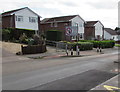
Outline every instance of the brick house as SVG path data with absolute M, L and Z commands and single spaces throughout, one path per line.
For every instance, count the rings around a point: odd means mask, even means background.
M 21 8 L 19 9 L 13 10 L 6 12 L 2 13 L 2 27 L 3 29 L 10 28 L 19 29 L 23 29 L 34 30 L 36 34 L 39 33 L 40 27 L 40 19 L 41 17 L 33 11 L 27 7 L 23 7 L 25 8 Z M 17 30 L 15 30 L 16 35 L 18 35 L 16 34 L 20 32 Z
M 76 35 L 68 36 L 66 34 L 66 27 L 71 26 L 69 27 L 75 26 L 79 29 L 77 29 L 79 35 L 79 39 L 84 39 L 84 27 L 85 21 L 78 15 L 72 15 L 68 16 L 63 16 L 50 18 L 46 18 L 41 21 L 41 26 L 40 24 L 41 28 L 40 30 L 42 30 L 40 31 L 44 33 L 50 30 L 60 30 L 62 33 L 62 39 L 60 40 L 67 40 L 71 41 L 72 40 L 76 40 Z
M 99 40 L 105 39 L 104 38 L 104 25 L 99 21 L 86 21 L 84 33 L 84 36 L 86 40 L 96 40 L 94 39 Z

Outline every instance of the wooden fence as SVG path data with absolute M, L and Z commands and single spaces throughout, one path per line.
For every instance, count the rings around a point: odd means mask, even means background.
M 23 46 L 22 44 L 21 48 L 23 56 L 25 54 L 33 54 L 42 53 L 46 52 L 46 45 L 29 45 L 31 46 L 27 45 L 29 46 Z

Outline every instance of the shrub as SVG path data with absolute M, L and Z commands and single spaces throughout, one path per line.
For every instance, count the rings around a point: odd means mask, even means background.
M 11 31 L 7 29 L 2 29 L 0 30 L 2 34 L 2 40 L 6 41 L 10 40 L 10 35 Z
M 93 43 L 93 47 L 95 48 L 99 47 L 104 48 L 113 48 L 115 44 L 115 41 L 111 40 L 98 41 L 88 40 L 83 40 L 79 42 L 89 42 Z
M 92 50 L 93 48 L 93 43 L 89 42 L 69 42 L 63 41 L 63 42 L 68 44 L 68 48 L 71 49 L 72 47 L 75 52 L 76 48 L 77 44 L 78 46 L 78 48 L 82 51 L 88 50 Z
M 72 42 L 73 50 L 77 50 L 76 49 L 77 44 L 79 48 L 81 51 L 89 50 L 92 50 L 93 48 L 93 43 L 87 42 L 77 42 L 79 43 L 75 42 L 73 44 Z
M 22 43 L 28 44 L 28 38 L 24 32 L 19 38 L 21 44 Z
M 49 30 L 49 32 L 48 30 L 46 34 L 47 36 L 47 40 L 54 41 L 61 41 L 62 39 L 62 32 L 58 30 Z
M 41 44 L 41 40 L 39 35 L 35 34 L 33 37 L 34 41 L 34 45 L 36 45 Z

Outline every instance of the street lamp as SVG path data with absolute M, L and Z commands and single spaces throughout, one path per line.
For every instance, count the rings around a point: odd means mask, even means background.
M 77 32 L 76 39 L 77 37 L 76 41 L 77 39 L 76 51 L 76 55 L 79 55 L 79 51 L 78 44 L 79 39 L 78 35 L 79 37 L 78 33 L 78 23 L 74 23 L 77 25 L 76 28 L 77 26 Z

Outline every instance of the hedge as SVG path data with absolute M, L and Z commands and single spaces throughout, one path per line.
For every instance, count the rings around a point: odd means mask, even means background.
M 10 36 L 11 31 L 7 29 L 2 29 L 1 28 L 0 33 L 2 33 L 2 40 L 7 41 L 11 38 L 11 34 Z
M 115 45 L 115 41 L 111 40 L 98 41 L 88 40 L 82 40 L 79 42 L 89 42 L 93 43 L 93 47 L 95 48 L 99 47 L 104 48 L 113 48 Z
M 46 35 L 47 35 L 46 39 L 52 41 L 61 41 L 62 37 L 62 32 L 57 30 L 51 30 L 47 31 Z
M 72 47 L 75 52 L 76 49 L 77 44 L 78 46 L 78 47 L 81 51 L 92 50 L 93 48 L 93 43 L 89 42 L 71 42 L 63 41 L 63 42 L 68 44 L 68 48 L 71 49 Z
M 24 29 L 12 28 L 8 28 L 6 29 L 2 29 L 0 30 L 2 33 L 2 40 L 8 41 L 9 40 L 10 41 L 15 40 L 19 40 L 19 37 L 24 33 L 28 36 L 26 37 L 30 37 L 29 38 L 33 36 L 35 33 L 35 31 L 34 30 Z

